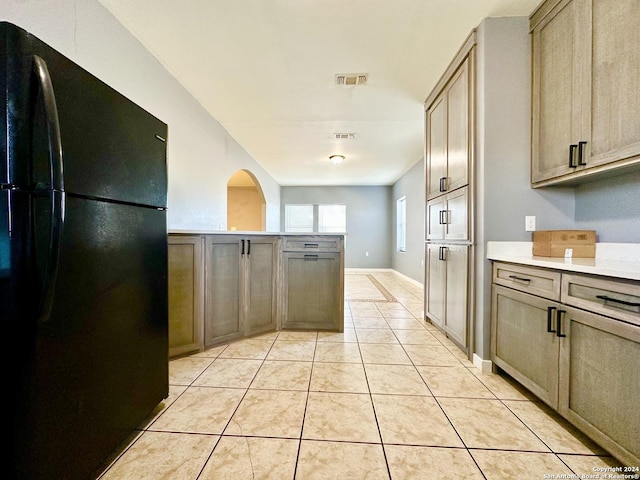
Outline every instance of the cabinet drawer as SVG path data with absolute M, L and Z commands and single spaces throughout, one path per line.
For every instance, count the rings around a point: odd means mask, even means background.
M 611 280 L 572 274 L 564 274 L 562 278 L 562 302 L 577 307 L 617 319 L 640 325 L 640 282 L 620 280 Z
M 283 243 L 283 251 L 298 252 L 341 252 L 341 241 L 340 237 L 319 237 L 311 236 L 299 237 L 284 237 Z
M 561 273 L 532 267 L 502 263 L 494 263 L 493 274 L 493 283 L 494 283 L 556 301 L 560 300 Z

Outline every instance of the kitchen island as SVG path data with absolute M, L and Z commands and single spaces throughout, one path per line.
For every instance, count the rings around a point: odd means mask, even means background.
M 221 231 L 192 231 L 174 230 L 169 232 L 169 337 L 171 357 L 194 352 L 236 339 L 282 329 L 343 331 L 344 311 L 344 234 L 320 233 L 284 233 Z

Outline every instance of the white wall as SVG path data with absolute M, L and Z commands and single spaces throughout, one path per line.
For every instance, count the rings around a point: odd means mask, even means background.
M 239 168 L 251 171 L 260 183 L 266 199 L 266 227 L 270 232 L 279 230 L 280 218 L 280 186 L 228 133 L 100 3 L 96 0 L 2 0 L 0 19 L 16 24 L 33 34 L 163 121 L 168 124 L 168 229 L 226 229 L 227 204 L 226 194 L 227 181 Z

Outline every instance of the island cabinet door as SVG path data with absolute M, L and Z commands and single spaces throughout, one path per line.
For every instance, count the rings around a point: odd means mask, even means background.
M 169 236 L 168 243 L 169 341 L 169 356 L 174 357 L 203 349 L 204 303 L 204 277 L 203 236 L 194 236 L 177 235 Z
M 343 325 L 343 298 L 340 293 L 342 291 L 343 279 L 340 253 L 325 253 L 309 254 L 301 252 L 283 252 L 283 298 L 285 307 L 283 313 L 283 329 L 309 329 L 342 331 Z
M 640 409 L 638 403 L 640 396 L 640 327 L 599 315 L 572 308 L 566 307 L 562 315 L 563 336 L 560 349 L 560 386 L 558 410 L 562 415 L 609 451 L 625 465 L 640 466 Z
M 245 328 L 242 323 L 242 298 L 244 291 L 242 266 L 241 239 L 235 236 L 227 235 L 215 235 L 206 237 L 205 270 L 205 346 L 210 346 L 242 336 Z
M 245 335 L 249 336 L 268 331 L 275 330 L 277 326 L 277 307 L 276 288 L 278 273 L 278 238 L 252 237 L 246 240 L 244 256 L 246 276 L 244 287 L 246 292 L 244 313 Z
M 491 329 L 491 353 L 493 362 L 554 409 L 557 409 L 558 399 L 558 372 L 559 346 L 561 338 L 557 336 L 557 313 L 560 308 L 560 303 L 551 301 L 494 284 L 492 288 Z

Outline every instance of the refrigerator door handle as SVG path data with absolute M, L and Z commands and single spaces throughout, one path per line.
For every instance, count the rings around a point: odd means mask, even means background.
M 50 318 L 53 306 L 55 287 L 58 271 L 61 246 L 61 239 L 65 213 L 65 202 L 62 145 L 56 101 L 51 78 L 46 63 L 41 57 L 34 55 L 34 71 L 42 93 L 46 118 L 49 149 L 49 171 L 51 186 L 50 196 L 51 208 L 51 227 L 49 239 L 49 248 L 39 312 L 38 322 L 45 322 Z
M 46 63 L 40 56 L 33 55 L 34 69 L 43 97 L 46 118 L 49 148 L 49 162 L 51 189 L 64 191 L 64 181 L 63 164 L 62 145 L 56 101 L 51 78 Z

